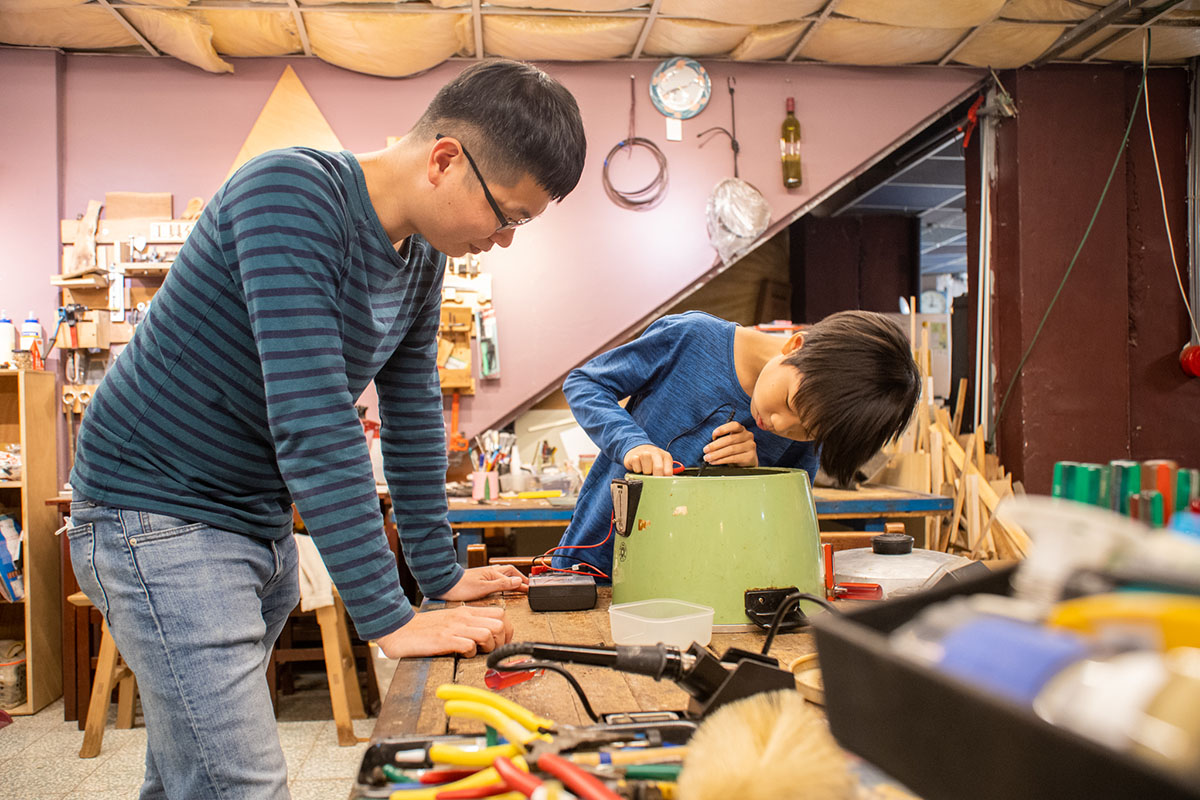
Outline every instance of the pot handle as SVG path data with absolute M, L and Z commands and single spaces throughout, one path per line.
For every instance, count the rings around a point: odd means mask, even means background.
M 614 526 L 618 535 L 628 537 L 632 530 L 643 486 L 643 481 L 636 479 L 614 479 L 611 483 L 610 489 L 613 505 L 613 514 Z

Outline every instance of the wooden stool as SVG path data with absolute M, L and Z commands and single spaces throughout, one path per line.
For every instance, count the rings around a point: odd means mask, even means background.
M 345 617 L 346 613 L 342 600 L 335 590 L 333 606 L 318 607 L 315 611 L 320 628 L 331 699 L 332 710 L 340 746 L 353 746 L 366 739 L 359 739 L 354 732 L 352 719 L 365 719 L 366 715 Z
M 135 702 L 137 690 L 135 676 L 121 658 L 106 622 L 102 622 L 101 641 L 85 724 L 83 743 L 79 753 L 79 758 L 95 758 L 100 752 L 113 688 L 119 684 L 118 699 L 117 728 L 129 729 L 133 727 Z M 76 592 L 67 598 L 72 605 L 83 608 L 91 607 L 92 603 L 83 592 Z
M 333 713 L 339 746 L 352 746 L 367 740 L 358 738 L 354 732 L 352 720 L 367 718 L 362 696 L 347 624 L 344 604 L 335 589 L 333 605 L 314 609 L 321 635 L 322 647 L 318 654 L 314 648 L 295 648 L 278 643 L 269 661 L 267 678 L 274 699 L 276 688 L 276 665 L 297 661 L 313 660 L 320 655 L 324 657 Z M 292 615 L 306 613 L 297 608 Z M 371 663 L 368 655 L 368 668 Z

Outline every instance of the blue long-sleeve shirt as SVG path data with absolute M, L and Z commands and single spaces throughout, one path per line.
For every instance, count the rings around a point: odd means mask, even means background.
M 435 351 L 445 257 L 416 234 L 397 252 L 373 209 L 360 165 L 351 154 L 293 148 L 267 153 L 248 162 L 215 194 L 177 257 L 143 324 L 98 388 L 81 428 L 71 484 L 85 498 L 108 505 L 169 514 L 242 534 L 278 539 L 290 534 L 293 500 L 317 546 L 362 638 L 374 638 L 399 628 L 414 615 L 400 588 L 395 558 L 388 549 L 367 444 L 353 404 L 373 378 L 380 396 L 381 447 L 404 554 L 424 593 L 438 595 L 461 578 L 446 517 L 444 425 Z
M 736 324 L 696 311 L 660 318 L 636 340 L 598 356 L 569 374 L 562 387 L 575 418 L 601 451 L 584 481 L 571 521 L 560 545 L 594 545 L 607 537 L 612 513 L 610 481 L 625 477 L 624 454 L 638 445 L 651 444 L 664 449 L 686 467 L 701 465 L 704 446 L 712 441 L 712 432 L 731 416 L 754 434 L 759 465 L 803 468 L 814 478 L 819 464 L 816 444 L 791 440 L 757 429 L 750 411 L 750 398 L 738 380 L 733 356 Z M 564 551 L 554 559 L 554 567 L 567 568 L 579 558 L 611 574 L 613 543 L 611 537 L 602 547 Z M 625 396 L 631 397 L 625 409 L 617 405 Z

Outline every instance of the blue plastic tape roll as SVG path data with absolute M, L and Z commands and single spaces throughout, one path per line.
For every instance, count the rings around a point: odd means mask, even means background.
M 1024 705 L 1030 705 L 1042 687 L 1058 672 L 1072 663 L 1089 655 L 1088 641 L 1077 635 L 1000 617 L 982 617 L 959 626 L 941 641 L 944 653 L 938 665 L 941 670 L 967 682 L 987 689 Z

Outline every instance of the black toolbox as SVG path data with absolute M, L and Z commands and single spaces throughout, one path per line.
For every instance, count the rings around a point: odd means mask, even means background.
M 1128 754 L 1121 753 L 1046 722 L 1027 709 L 893 652 L 887 636 L 928 606 L 954 596 L 977 593 L 1010 594 L 1013 568 L 963 583 L 857 609 L 844 615 L 822 614 L 812 617 L 824 682 L 826 710 L 832 732 L 842 746 L 868 760 L 927 800 L 1050 800 L 1128 798 L 1200 800 L 1200 787 Z

